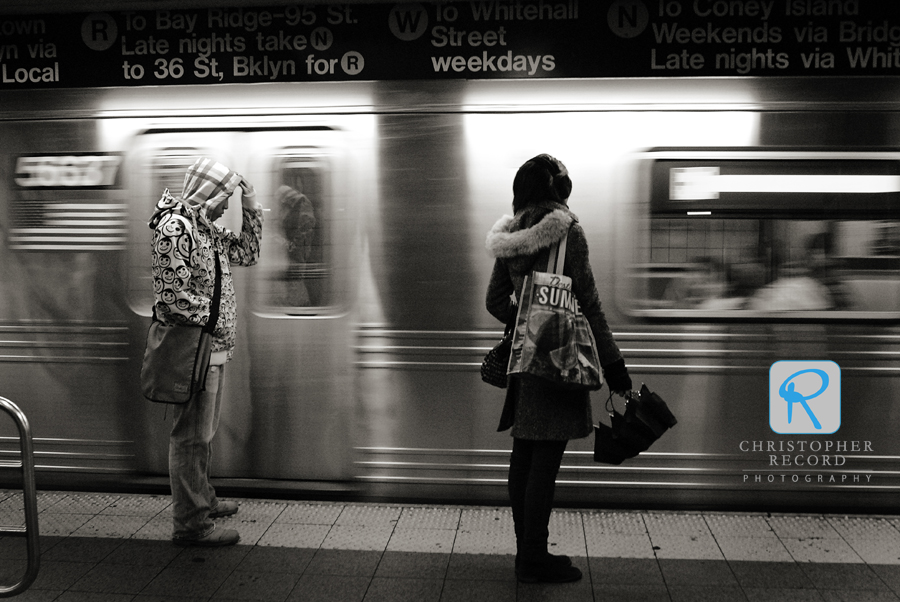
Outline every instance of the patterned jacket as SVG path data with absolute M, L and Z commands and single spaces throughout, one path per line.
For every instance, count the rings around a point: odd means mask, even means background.
M 242 227 L 239 235 L 207 220 L 205 214 L 207 207 L 198 196 L 203 196 L 204 192 L 195 190 L 190 200 L 196 204 L 191 204 L 173 197 L 165 190 L 148 225 L 153 229 L 151 265 L 155 302 L 154 306 L 156 318 L 167 324 L 203 326 L 209 319 L 215 281 L 215 251 L 219 256 L 222 277 L 219 315 L 214 332 L 212 351 L 227 351 L 230 360 L 235 345 L 236 323 L 236 305 L 231 265 L 251 266 L 258 262 L 262 227 L 262 209 L 258 206 L 254 209 L 242 208 Z M 185 189 L 189 189 L 187 179 Z
M 550 201 L 527 206 L 513 217 L 505 216 L 494 225 L 487 237 L 486 247 L 496 259 L 486 297 L 486 308 L 495 318 L 505 323 L 515 316 L 517 306 L 511 301 L 521 297 L 524 278 L 533 270 L 546 271 L 550 247 L 568 234 L 564 274 L 572 278 L 573 291 L 595 337 L 601 365 L 605 367 L 623 358 L 605 319 L 589 261 L 586 237 L 576 218 L 565 205 Z M 511 378 L 498 430 L 512 429 L 512 435 L 517 438 L 537 440 L 563 440 L 587 437 L 592 431 L 592 419 L 589 392 L 559 389 L 548 381 L 536 377 L 523 376 Z

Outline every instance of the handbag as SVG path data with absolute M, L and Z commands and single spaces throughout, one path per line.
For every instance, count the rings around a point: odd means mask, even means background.
M 207 372 L 211 353 L 212 335 L 202 327 L 171 325 L 160 322 L 155 315 L 147 334 L 147 342 L 141 372 L 141 385 L 144 396 L 152 402 L 180 404 L 186 403 L 197 393 L 205 389 L 205 376 Z
M 508 374 L 529 374 L 543 378 L 562 388 L 580 390 L 596 390 L 601 388 L 603 381 L 596 343 L 588 321 L 581 311 L 572 289 L 572 280 L 563 274 L 567 239 L 567 235 L 556 245 L 552 246 L 546 272 L 534 271 L 525 278 L 513 332 Z
M 212 350 L 213 334 L 218 318 L 221 295 L 221 271 L 218 254 L 214 249 L 215 261 L 215 283 L 209 319 L 206 326 L 189 326 L 166 324 L 158 320 L 154 306 L 153 318 L 148 331 L 146 346 L 141 371 L 141 386 L 143 395 L 150 401 L 160 403 L 185 404 L 195 395 L 204 390 Z
M 611 421 L 610 427 L 600 422 L 595 426 L 594 462 L 618 465 L 625 460 L 636 456 L 646 450 L 668 430 L 677 424 L 677 420 L 661 397 L 643 384 L 638 392 L 632 391 L 626 394 L 626 410 L 621 414 L 615 410 L 611 391 L 606 405 Z
M 506 327 L 502 338 L 486 355 L 481 365 L 481 379 L 488 384 L 502 389 L 507 387 L 508 379 L 507 373 L 512 345 L 512 323 L 510 322 Z

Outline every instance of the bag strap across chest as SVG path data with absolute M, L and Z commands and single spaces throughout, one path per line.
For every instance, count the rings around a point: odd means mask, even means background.
M 211 300 L 210 315 L 205 328 L 209 333 L 213 333 L 217 324 L 221 301 L 221 285 L 222 275 L 219 254 L 214 245 L 213 250 L 213 254 L 215 258 L 215 275 L 213 296 Z

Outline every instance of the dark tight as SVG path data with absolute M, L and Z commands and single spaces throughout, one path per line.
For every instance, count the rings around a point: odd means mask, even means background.
M 548 526 L 553 504 L 556 479 L 564 452 L 568 441 L 542 441 L 514 438 L 508 477 L 508 486 L 517 540 L 517 558 L 532 562 L 540 562 L 546 557 L 549 533 Z

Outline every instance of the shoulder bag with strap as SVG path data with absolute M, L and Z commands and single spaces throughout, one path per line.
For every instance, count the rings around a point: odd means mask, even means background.
M 196 394 L 204 390 L 210 359 L 214 331 L 217 324 L 221 297 L 221 268 L 218 252 L 214 247 L 215 265 L 215 283 L 209 318 L 205 326 L 186 326 L 165 324 L 157 319 L 154 306 L 153 317 L 148 333 L 147 342 L 141 372 L 141 386 L 143 395 L 151 401 L 160 403 L 181 404 L 187 403 Z

